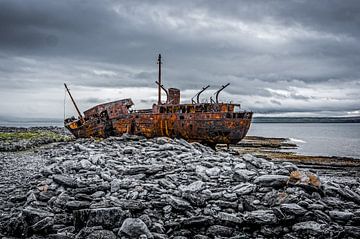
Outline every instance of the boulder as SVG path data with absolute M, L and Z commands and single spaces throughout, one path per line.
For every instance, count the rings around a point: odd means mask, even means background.
M 248 212 L 244 215 L 244 220 L 246 223 L 262 225 L 266 225 L 277 224 L 278 222 L 278 220 L 276 216 L 273 211 L 274 210 L 254 210 L 256 211 Z
M 54 214 L 50 212 L 40 209 L 34 208 L 30 206 L 27 207 L 22 210 L 25 220 L 31 225 L 32 225 L 41 220 L 47 217 L 54 217 Z
M 202 181 L 196 181 L 186 186 L 182 185 L 178 188 L 182 191 L 185 192 L 198 192 L 204 189 L 205 185 L 206 184 Z
M 153 236 L 146 225 L 141 219 L 137 218 L 128 218 L 126 219 L 125 219 L 120 228 L 118 234 L 120 236 L 123 234 L 133 238 L 136 238 L 142 235 L 146 235 L 148 239 L 149 238 L 153 238 Z
M 280 207 L 281 211 L 285 213 L 285 214 L 292 215 L 300 216 L 305 214 L 307 211 L 307 210 L 297 204 L 293 203 L 288 203 L 290 204 L 281 204 Z
M 182 199 L 178 197 L 172 196 L 171 195 L 168 199 L 169 202 L 172 207 L 177 210 L 184 211 L 182 210 L 187 210 L 192 208 L 189 202 Z
M 282 187 L 286 185 L 289 179 L 289 177 L 288 176 L 280 175 L 263 175 L 258 177 L 254 180 L 255 185 L 256 184 L 259 184 L 260 186 L 269 187 L 276 187 L 274 188 Z
M 116 228 L 121 226 L 121 224 L 127 215 L 128 214 L 119 207 L 112 207 L 108 208 L 87 209 L 77 210 L 73 212 L 74 224 L 77 231 L 84 227 L 88 227 L 101 226 L 106 229 L 111 229 Z
M 255 190 L 256 189 L 256 185 L 251 183 L 241 183 L 237 185 L 232 189 L 234 193 L 236 193 L 238 195 L 245 195 L 249 194 Z
M 117 237 L 112 231 L 106 230 L 97 230 L 91 233 L 87 236 L 87 239 L 116 239 Z
M 341 211 L 335 210 L 331 210 L 333 211 L 329 211 L 329 215 L 332 219 L 336 220 L 340 220 L 345 221 L 352 219 L 352 217 L 355 215 L 351 212 Z
M 292 230 L 302 235 L 324 235 L 324 230 L 326 226 L 326 224 L 320 224 L 314 221 L 304 221 L 306 222 L 301 222 L 297 223 L 292 226 Z
M 222 222 L 225 224 L 223 225 L 239 225 L 243 223 L 243 220 L 239 217 L 237 215 L 223 212 L 219 212 L 217 216 L 217 219 Z
M 251 170 L 242 169 L 238 169 L 234 171 L 233 178 L 234 181 L 243 182 L 247 182 L 251 180 L 251 179 L 257 175 L 257 173 L 255 171 Z
M 212 237 L 218 237 L 216 236 L 225 237 L 231 237 L 234 231 L 234 229 L 233 228 L 221 225 L 212 225 L 207 229 L 207 233 L 206 234 Z
M 62 185 L 66 187 L 75 188 L 77 187 L 77 184 L 76 179 L 73 178 L 69 176 L 59 175 L 53 175 L 53 181 L 59 184 L 60 185 Z

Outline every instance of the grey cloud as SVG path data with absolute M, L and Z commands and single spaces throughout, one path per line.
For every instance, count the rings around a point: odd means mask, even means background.
M 223 92 L 236 99 L 244 99 L 249 106 L 259 112 L 314 111 L 328 107 L 326 89 L 343 88 L 344 95 L 336 94 L 335 98 L 343 103 L 333 110 L 343 111 L 347 107 L 354 109 L 353 103 L 358 96 L 353 91 L 360 90 L 360 50 L 359 46 L 360 30 L 360 3 L 354 0 L 344 1 L 277 1 L 180 1 L 102 1 L 80 0 L 76 1 L 2 0 L 0 6 L 0 94 L 11 89 L 18 98 L 28 102 L 23 93 L 61 89 L 63 81 L 73 86 L 95 88 L 154 87 L 157 74 L 156 58 L 158 53 L 163 53 L 163 77 L 165 86 L 195 91 L 210 83 L 212 92 L 229 81 L 232 85 Z M 305 91 L 316 87 L 326 96 L 309 96 Z M 300 106 L 286 104 L 292 100 L 302 102 Z M 323 106 L 318 102 L 313 110 L 311 106 L 314 100 L 323 101 Z M 277 94 L 279 90 L 287 91 L 288 95 Z M 300 89 L 292 92 L 291 87 Z M 39 101 L 45 101 L 45 95 Z M 272 106 L 265 103 L 271 102 Z

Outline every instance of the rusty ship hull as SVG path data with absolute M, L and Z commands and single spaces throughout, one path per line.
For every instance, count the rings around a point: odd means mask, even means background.
M 134 113 L 122 115 L 114 119 L 102 118 L 95 118 L 88 120 L 82 124 L 79 120 L 66 125 L 69 130 L 74 136 L 79 138 L 98 137 L 105 138 L 111 136 L 120 136 L 125 133 L 144 136 L 147 138 L 159 137 L 182 138 L 190 142 L 198 142 L 209 145 L 222 144 L 235 144 L 245 137 L 251 124 L 252 116 L 252 112 L 240 112 L 236 113 L 222 112 L 204 112 L 200 113 L 187 113 L 183 114 L 171 113 Z

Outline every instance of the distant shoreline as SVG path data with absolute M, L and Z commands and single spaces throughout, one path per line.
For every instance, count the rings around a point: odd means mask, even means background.
M 360 123 L 360 117 L 254 117 L 252 123 Z M 48 118 L 50 119 L 42 118 L 27 118 L 29 119 L 23 118 L 4 118 L 0 117 L 0 126 L 7 127 L 22 127 L 45 126 L 50 126 L 63 127 L 63 119 L 58 119 Z
M 360 123 L 360 117 L 254 117 L 253 122 L 254 123 Z

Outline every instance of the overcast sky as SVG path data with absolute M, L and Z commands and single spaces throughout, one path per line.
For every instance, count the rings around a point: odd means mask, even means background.
M 189 102 L 196 91 L 209 84 L 211 88 L 203 96 L 202 101 L 206 101 L 222 84 L 232 83 L 221 96 L 221 100 L 241 103 L 244 109 L 255 111 L 257 116 L 343 116 L 360 115 L 360 0 L 332 1 L 297 0 L 289 1 L 194 1 L 172 1 L 50 0 L 0 0 L 0 116 L 62 118 L 64 113 L 64 81 L 68 84 L 79 107 L 83 111 L 95 104 L 118 99 L 132 97 L 137 109 L 150 107 L 157 99 L 157 91 L 155 83 L 157 76 L 156 58 L 159 52 L 163 57 L 163 82 L 166 87 L 176 87 L 182 89 L 182 102 Z M 76 114 L 68 98 L 66 102 L 66 116 Z

